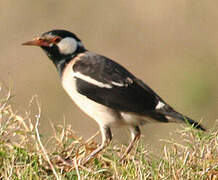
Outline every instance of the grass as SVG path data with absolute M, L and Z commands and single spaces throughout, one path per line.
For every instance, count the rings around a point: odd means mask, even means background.
M 0 179 L 12 179 L 16 180 L 25 179 L 88 179 L 143 179 L 167 179 L 186 179 L 209 179 L 213 180 L 218 179 L 218 133 L 216 128 L 205 133 L 194 129 L 190 127 L 186 127 L 179 131 L 184 140 L 182 144 L 172 140 L 164 140 L 166 145 L 162 148 L 163 156 L 158 156 L 147 151 L 143 146 L 139 145 L 128 155 L 124 162 L 118 162 L 126 147 L 122 145 L 110 146 L 85 165 L 79 165 L 79 161 L 98 146 L 94 141 L 94 136 L 85 142 L 81 137 L 78 137 L 69 125 L 64 127 L 51 125 L 53 129 L 53 136 L 47 137 L 39 134 L 38 128 L 41 112 L 37 98 L 33 98 L 32 103 L 35 102 L 39 112 L 32 117 L 30 112 L 27 112 L 25 117 L 20 116 L 11 106 L 10 101 L 11 95 L 9 93 L 0 98 L 0 105 Z

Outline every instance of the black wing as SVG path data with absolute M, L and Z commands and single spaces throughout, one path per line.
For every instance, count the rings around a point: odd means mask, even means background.
M 83 76 L 76 76 L 76 83 L 78 92 L 91 99 L 99 103 L 118 110 L 124 111 L 128 111 L 138 113 L 142 113 L 147 111 L 154 110 L 157 104 L 160 99 L 151 89 L 135 77 L 123 67 L 115 62 L 103 56 L 98 55 L 90 52 L 86 52 L 83 56 L 80 57 L 78 61 L 76 61 L 73 67 L 74 73 L 78 73 Z M 88 78 L 81 78 L 83 77 L 90 77 Z

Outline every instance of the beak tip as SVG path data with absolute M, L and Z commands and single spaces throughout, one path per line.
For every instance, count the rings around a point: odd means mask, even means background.
M 26 41 L 25 43 L 20 44 L 22 45 L 26 45 Z
M 28 41 L 21 44 L 22 45 L 33 45 L 33 41 Z
M 27 46 L 25 45 L 30 46 L 45 46 L 49 47 L 50 46 L 50 42 L 47 41 L 43 39 L 36 38 L 34 39 L 33 40 L 22 43 L 21 45 L 24 45 Z

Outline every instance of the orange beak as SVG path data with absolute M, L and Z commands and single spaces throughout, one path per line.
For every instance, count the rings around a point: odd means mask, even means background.
M 30 41 L 24 42 L 26 43 L 22 43 L 22 45 L 38 46 L 42 46 L 49 47 L 51 43 L 51 42 L 46 39 L 43 39 L 38 37 Z

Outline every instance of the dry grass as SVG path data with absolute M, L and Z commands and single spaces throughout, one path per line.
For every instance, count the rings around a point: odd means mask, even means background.
M 0 178 L 3 179 L 143 179 L 211 179 L 213 180 L 218 179 L 218 133 L 216 128 L 206 133 L 195 130 L 190 127 L 184 128 L 180 133 L 186 143 L 179 144 L 174 141 L 164 140 L 167 144 L 163 148 L 164 157 L 157 157 L 151 153 L 146 151 L 142 146 L 139 146 L 128 156 L 124 162 L 120 163 L 119 159 L 126 146 L 109 147 L 84 166 L 79 165 L 80 160 L 98 146 L 94 141 L 93 137 L 86 141 L 76 135 L 70 126 L 58 126 L 50 125 L 53 129 L 53 137 L 45 137 L 39 134 L 38 125 L 40 119 L 41 113 L 40 107 L 36 97 L 30 102 L 35 104 L 39 111 L 35 114 L 27 112 L 25 117 L 22 117 L 11 108 L 10 101 L 11 94 L 9 93 L 1 97 L 0 106 Z

